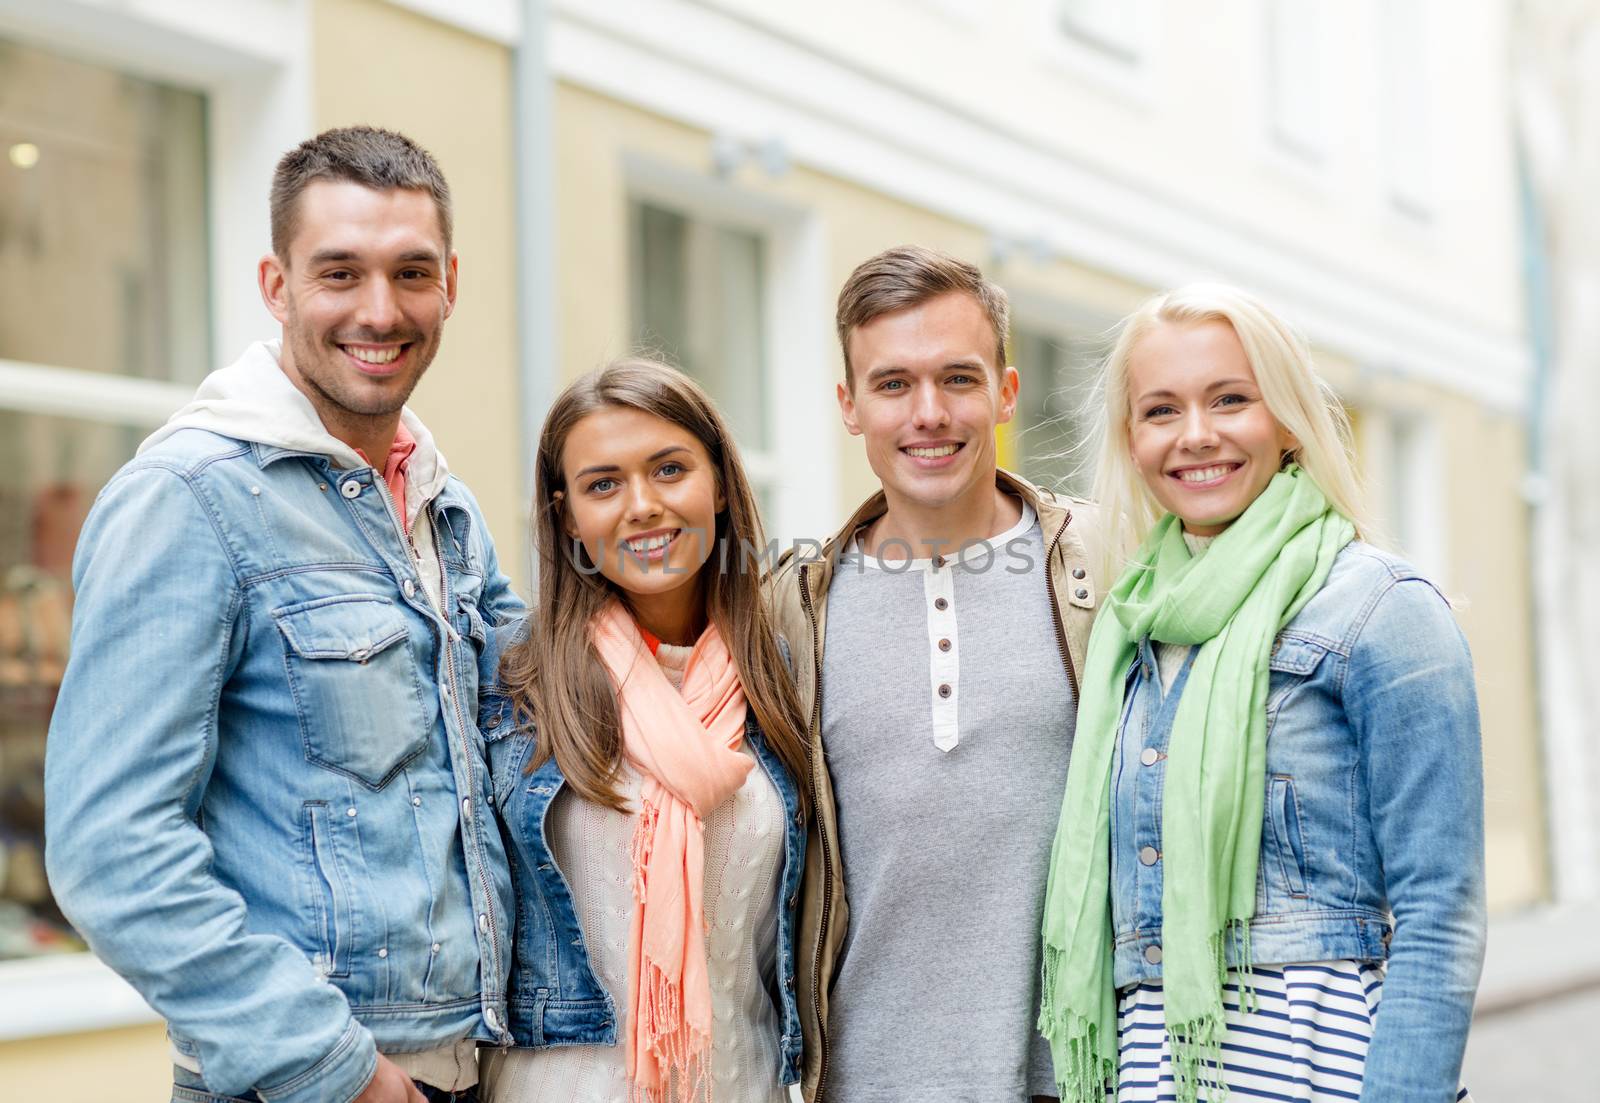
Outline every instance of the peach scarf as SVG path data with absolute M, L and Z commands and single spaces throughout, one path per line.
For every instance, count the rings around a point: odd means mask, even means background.
M 704 817 L 740 788 L 754 762 L 739 750 L 745 728 L 746 702 L 732 656 L 714 625 L 708 627 L 693 647 L 680 690 L 675 690 L 653 658 L 632 616 L 615 601 L 598 615 L 592 627 L 592 640 L 617 689 L 624 755 L 642 774 L 641 803 L 633 844 L 635 905 L 630 929 L 628 1015 L 624 1041 L 633 1099 L 654 1102 L 664 1099 L 674 1072 L 684 1099 L 704 1091 L 712 1018 L 703 897 Z

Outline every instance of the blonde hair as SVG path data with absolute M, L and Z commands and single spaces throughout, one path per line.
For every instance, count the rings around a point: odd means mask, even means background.
M 1143 338 L 1162 325 L 1193 325 L 1217 321 L 1228 323 L 1240 341 L 1269 413 L 1300 442 L 1293 457 L 1322 490 L 1333 507 L 1355 524 L 1358 539 L 1370 539 L 1373 533 L 1354 456 L 1351 426 L 1343 405 L 1315 369 L 1306 340 L 1254 296 L 1228 285 L 1198 282 L 1150 298 L 1122 322 L 1101 376 L 1099 454 L 1094 491 L 1113 529 L 1104 566 L 1106 578 L 1119 577 L 1127 561 L 1164 512 L 1132 462 L 1130 434 L 1132 407 L 1128 378 L 1131 353 Z

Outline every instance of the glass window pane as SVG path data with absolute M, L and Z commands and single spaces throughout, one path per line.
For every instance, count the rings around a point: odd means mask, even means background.
M 764 242 L 758 234 L 705 221 L 646 202 L 635 201 L 630 210 L 630 262 L 632 327 L 635 342 L 645 351 L 659 354 L 700 380 L 718 404 L 742 447 L 763 452 L 769 447 L 764 292 Z
M 1095 427 L 1091 406 L 1098 348 L 1095 342 L 1077 338 L 1066 338 L 1021 327 L 1013 327 L 1010 361 L 1019 373 L 1021 384 L 1015 419 L 1015 436 L 1020 473 L 1038 485 L 1082 497 L 1088 493 L 1093 474 L 1092 433 Z
M 130 457 L 146 430 L 0 410 L 0 960 L 84 949 L 57 910 L 45 880 L 43 858 L 43 764 L 47 726 L 67 659 L 71 611 L 71 561 L 79 530 L 95 495 L 118 467 Z
M 0 287 L 0 358 L 153 379 L 197 382 L 209 367 L 210 327 L 205 154 L 205 102 L 202 96 L 0 38 Z

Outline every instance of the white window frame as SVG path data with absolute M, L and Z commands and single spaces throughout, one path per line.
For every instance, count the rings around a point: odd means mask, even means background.
M 1332 118 L 1328 76 L 1328 52 L 1317 22 L 1326 15 L 1326 9 L 1310 0 L 1263 0 L 1261 11 L 1260 96 L 1261 127 L 1267 149 L 1284 167 L 1302 171 L 1319 169 L 1328 161 Z M 1297 123 L 1280 116 L 1279 107 L 1286 102 L 1282 79 L 1298 45 L 1300 52 L 1297 79 L 1310 80 L 1308 118 Z M 1290 19 L 1303 21 L 1296 25 L 1289 23 Z
M 1130 41 L 1119 41 L 1114 35 L 1101 33 L 1090 21 L 1075 21 L 1071 10 L 1076 0 L 1037 0 L 1035 20 L 1040 25 L 1039 40 L 1046 55 L 1056 70 L 1063 70 L 1136 107 L 1147 107 L 1155 101 L 1153 80 L 1160 29 L 1160 11 L 1156 0 L 1116 0 L 1116 6 L 1132 9 L 1135 29 Z
M 207 99 L 208 236 L 211 271 L 210 304 L 212 312 L 212 363 L 228 363 L 251 341 L 274 332 L 277 326 L 260 301 L 253 272 L 269 240 L 265 190 L 278 157 L 308 134 L 311 121 L 305 0 L 132 0 L 0 0 L 0 37 L 74 55 L 89 62 L 201 92 Z M 89 952 L 0 962 L 0 1041 L 96 1031 L 160 1020 L 132 988 Z M 137 427 L 156 427 L 194 393 L 191 385 L 13 361 L 0 361 L 0 408 L 23 413 L 74 418 Z
M 1436 203 L 1435 184 L 1432 175 L 1435 162 L 1431 121 L 1438 116 L 1431 99 L 1434 85 L 1430 70 L 1433 63 L 1432 38 L 1429 33 L 1431 11 L 1427 0 L 1389 0 L 1376 6 L 1378 22 L 1378 56 L 1380 80 L 1380 129 L 1381 162 L 1386 205 L 1389 213 L 1413 225 L 1428 225 L 1434 220 Z
M 1450 584 L 1449 516 L 1446 498 L 1448 468 L 1443 440 L 1437 421 L 1431 415 L 1403 407 L 1373 406 L 1361 409 L 1361 448 L 1368 485 L 1375 493 L 1374 500 L 1382 504 L 1379 520 L 1386 534 L 1395 541 L 1398 551 L 1446 593 Z
M 821 223 L 806 211 L 732 183 L 638 154 L 624 155 L 624 177 L 628 200 L 643 200 L 694 218 L 757 233 L 764 241 L 764 333 L 766 345 L 768 450 L 759 454 L 746 449 L 742 455 L 752 481 L 771 490 L 772 515 L 766 518 L 769 539 L 778 539 L 785 547 L 796 538 L 821 538 L 837 524 L 838 456 L 835 433 L 817 427 L 838 425 L 830 347 L 831 331 L 824 323 L 829 314 L 823 291 L 827 279 Z

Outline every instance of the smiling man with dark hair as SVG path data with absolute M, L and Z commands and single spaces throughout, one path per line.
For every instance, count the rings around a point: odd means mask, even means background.
M 1096 599 L 1091 570 L 1100 530 L 1093 507 L 1034 487 L 997 467 L 996 429 L 1013 415 L 1021 379 L 1006 363 L 1007 297 L 973 265 L 933 250 L 902 246 L 858 266 L 839 295 L 837 322 L 846 374 L 836 393 L 845 427 L 861 438 L 881 488 L 813 558 L 789 557 L 769 582 L 811 721 L 813 827 L 800 912 L 801 994 L 806 1097 L 860 1103 L 993 1103 L 1055 1095 L 1048 1045 L 1037 1033 L 1039 940 L 1047 866 L 1073 736 L 1077 686 Z
M 272 191 L 273 252 L 258 263 L 260 293 L 283 332 L 212 376 L 101 492 L 78 545 L 72 653 L 49 734 L 46 774 L 49 875 L 62 908 L 99 956 L 129 980 L 170 1024 L 176 1103 L 259 1100 L 275 1103 L 414 1103 L 474 1098 L 477 1042 L 507 1043 L 505 985 L 512 921 L 507 860 L 492 816 L 476 713 L 479 683 L 494 674 L 487 627 L 521 608 L 499 566 L 479 509 L 405 402 L 436 354 L 458 288 L 446 185 L 431 157 L 404 136 L 368 127 L 324 132 L 284 157 Z

